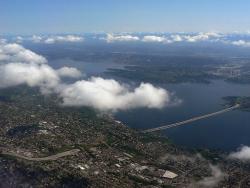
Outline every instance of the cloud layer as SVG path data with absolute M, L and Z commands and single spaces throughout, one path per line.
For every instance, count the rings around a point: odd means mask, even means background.
M 72 35 L 55 36 L 55 35 L 49 37 L 45 37 L 34 35 L 30 38 L 31 41 L 35 43 L 39 43 L 52 44 L 62 42 L 69 42 L 73 43 L 76 42 L 80 42 L 84 41 L 84 38 L 80 36 Z
M 231 44 L 238 46 L 246 47 L 250 47 L 250 41 L 240 40 L 236 40 L 238 41 L 232 41 Z
M 63 67 L 61 68 L 57 70 L 56 70 L 58 75 L 61 77 L 77 78 L 81 77 L 82 75 L 82 74 L 78 69 L 71 67 Z
M 144 36 L 142 40 L 144 42 L 159 42 L 169 43 L 173 42 L 169 40 L 165 37 L 161 36 L 147 35 L 148 36 Z
M 3 63 L 12 63 L 17 62 L 34 63 L 39 64 L 47 63 L 47 60 L 43 57 L 27 49 L 26 49 L 20 45 L 13 43 L 15 44 L 8 44 L 2 43 L 4 44 L 0 44 L 0 64 Z
M 154 108 L 161 108 L 170 103 L 170 94 L 164 89 L 155 87 L 148 83 L 141 83 L 140 86 L 132 90 L 128 87 L 112 79 L 105 79 L 98 77 L 93 77 L 87 80 L 80 80 L 70 84 L 63 83 L 61 78 L 64 77 L 78 78 L 82 76 L 81 72 L 75 68 L 69 67 L 63 67 L 59 69 L 54 69 L 47 64 L 47 60 L 43 57 L 25 48 L 18 44 L 10 44 L 2 43 L 0 46 L 0 88 L 10 87 L 25 84 L 31 87 L 39 87 L 43 94 L 55 93 L 61 98 L 64 106 L 89 106 L 104 111 L 115 111 L 141 107 Z
M 55 87 L 58 85 L 60 79 L 56 72 L 56 71 L 46 64 L 37 64 L 17 63 L 9 63 L 0 66 L 0 87 L 4 88 L 7 87 L 15 86 L 23 84 L 27 84 L 28 86 L 33 87 L 37 86 L 40 87 L 41 91 L 44 93 L 49 93 Z
M 183 34 L 185 33 L 180 34 L 162 35 L 164 34 L 158 35 L 145 35 L 140 37 L 133 35 L 127 35 L 117 34 L 119 35 L 107 34 L 107 35 L 105 39 L 107 42 L 124 41 L 131 41 L 150 42 L 166 43 L 185 42 L 191 42 L 210 41 L 214 41 L 222 37 L 222 35 L 214 32 L 209 32 L 205 33 L 199 32 L 201 33 L 193 34 Z
M 63 99 L 63 104 L 69 106 L 89 106 L 94 107 L 101 110 L 121 110 L 141 107 L 156 108 L 162 108 L 169 100 L 169 95 L 167 91 L 160 88 L 156 88 L 150 84 L 146 83 L 143 83 L 133 91 L 129 91 L 129 89 L 123 85 L 119 84 L 117 81 L 110 79 L 105 79 L 98 77 L 93 77 L 92 79 L 86 80 L 77 81 L 76 83 L 69 85 L 62 89 L 60 95 Z
M 244 161 L 249 161 L 250 159 L 250 147 L 248 146 L 242 146 L 242 147 L 237 150 L 239 151 L 233 152 L 229 155 L 229 158 L 234 159 L 236 159 Z
M 72 35 L 69 35 L 65 36 L 58 36 L 50 37 L 46 39 L 45 40 L 44 42 L 48 44 L 51 44 L 57 42 L 80 42 L 84 40 L 83 37 L 76 36 Z
M 110 42 L 121 41 L 119 42 L 126 41 L 138 41 L 140 40 L 139 37 L 130 35 L 119 35 L 107 34 L 106 38 L 104 39 L 108 42 Z
M 186 43 L 207 42 L 220 43 L 225 44 L 243 47 L 250 47 L 250 39 L 248 36 L 247 38 L 248 40 L 244 39 L 245 35 L 237 35 L 225 34 L 213 32 L 202 32 L 198 33 L 191 33 L 193 34 L 185 33 L 176 33 L 168 34 L 152 35 L 154 34 L 141 36 L 132 35 L 112 34 L 107 34 L 105 39 L 108 43 L 115 42 L 126 42 L 135 41 L 139 42 L 156 43 L 161 43 L 165 44 L 176 43 L 184 42 Z M 236 40 L 235 37 L 240 39 Z M 240 38 L 243 37 L 243 39 Z
M 166 44 L 175 43 L 195 43 L 200 42 L 219 43 L 227 45 L 232 45 L 242 47 L 250 47 L 250 36 L 249 32 L 244 34 L 236 33 L 229 33 L 205 32 L 200 32 L 196 33 L 156 33 L 144 34 L 140 33 L 140 34 L 136 33 L 130 34 L 119 33 L 113 34 L 108 32 L 104 38 L 101 34 L 98 38 L 98 34 L 93 34 L 92 38 L 89 36 L 86 37 L 86 39 L 90 38 L 96 40 L 104 40 L 108 43 L 121 42 L 125 42 L 158 43 Z M 44 35 L 42 36 L 34 35 L 30 37 L 24 36 L 17 36 L 12 39 L 15 43 L 21 43 L 25 41 L 31 41 L 35 43 L 51 44 L 63 42 L 74 43 L 82 42 L 85 40 L 83 36 L 79 35 L 75 35 L 52 35 L 48 36 Z M 7 41 L 4 39 L 0 39 L 0 43 Z

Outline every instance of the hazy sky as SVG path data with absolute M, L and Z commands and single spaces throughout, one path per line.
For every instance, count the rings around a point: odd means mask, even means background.
M 70 33 L 93 32 L 98 32 L 102 31 L 107 32 L 161 32 L 220 31 L 224 32 L 241 31 L 245 31 L 250 30 L 250 0 L 0 0 L 0 34 L 18 34 L 51 33 Z

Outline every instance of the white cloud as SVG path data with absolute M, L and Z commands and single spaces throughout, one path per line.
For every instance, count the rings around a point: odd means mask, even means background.
M 94 77 L 89 80 L 82 80 L 75 83 L 67 86 L 60 91 L 60 95 L 63 99 L 63 104 L 69 106 L 91 106 L 98 109 L 103 110 L 121 110 L 141 107 L 156 108 L 162 108 L 169 100 L 169 95 L 167 91 L 161 88 L 157 88 L 147 83 L 143 83 L 133 91 L 129 91 L 129 89 L 123 85 L 114 80 L 109 79 L 105 79 L 98 77 Z
M 15 43 L 13 44 L 4 44 L 0 45 L 0 60 L 3 62 L 9 62 L 7 63 L 14 62 L 39 63 L 46 63 L 47 61 L 44 57 L 39 55 L 35 53 L 30 50 L 26 49 L 20 45 Z
M 187 35 L 183 37 L 185 38 L 187 42 L 194 42 L 208 40 L 209 38 L 209 36 L 205 34 L 201 33 L 200 34 L 192 36 L 193 35 Z
M 41 88 L 42 93 L 48 93 L 55 88 L 58 84 L 60 80 L 59 76 L 56 74 L 55 70 L 46 64 L 40 64 L 16 63 L 10 63 L 6 64 L 0 65 L 0 87 L 8 87 L 15 86 L 23 84 L 27 84 L 28 86 L 33 87 L 37 86 Z
M 186 33 L 178 34 L 173 34 L 168 37 L 163 35 L 146 35 L 141 38 L 141 40 L 138 36 L 126 35 L 119 35 L 107 34 L 107 37 L 104 39 L 108 42 L 121 41 L 134 41 L 151 42 L 166 43 L 181 42 L 185 41 L 186 42 L 190 42 L 209 41 L 215 41 L 222 37 L 222 35 L 214 32 L 210 32 L 204 33 L 200 32 L 202 33 L 192 34 L 184 34 Z
M 46 36 L 42 36 L 34 35 L 28 39 L 35 43 L 40 43 L 51 44 L 59 42 L 80 42 L 84 41 L 84 38 L 80 36 L 72 35 L 55 36 L 45 37 Z
M 64 67 L 58 70 L 54 69 L 47 64 L 47 59 L 29 50 L 18 44 L 13 44 L 4 44 L 0 45 L 0 87 L 7 87 L 16 86 L 22 84 L 26 84 L 31 87 L 35 87 L 36 86 L 40 87 L 41 91 L 44 93 L 52 92 L 60 83 L 60 77 L 65 76 L 69 76 L 74 77 L 79 76 L 80 72 L 74 68 Z
M 107 34 L 106 38 L 104 39 L 108 42 L 121 41 L 136 41 L 140 40 L 139 37 L 130 35 L 119 35 Z
M 58 42 L 81 42 L 85 39 L 83 37 L 72 35 L 67 35 L 65 36 L 53 36 L 45 39 L 44 42 L 44 43 L 51 44 Z
M 169 43 L 172 42 L 165 37 L 161 36 L 150 35 L 146 35 L 148 36 L 144 36 L 142 40 L 144 42 L 162 42 Z
M 69 35 L 63 37 L 61 36 L 60 35 L 57 39 L 58 41 L 73 42 L 80 42 L 84 40 L 84 38 L 79 36 Z
M 239 40 L 237 41 L 232 41 L 231 44 L 238 46 L 246 47 L 250 47 L 250 42 L 249 41 Z
M 141 107 L 154 108 L 161 108 L 165 105 L 170 103 L 170 94 L 164 89 L 155 87 L 148 83 L 141 83 L 139 87 L 136 88 L 132 91 L 127 87 L 111 79 L 105 79 L 98 77 L 94 77 L 88 80 L 81 80 L 71 84 L 62 83 L 61 77 L 73 77 L 75 78 L 81 76 L 80 71 L 74 68 L 64 67 L 56 70 L 47 64 L 47 60 L 43 57 L 17 44 L 0 44 L 0 88 L 15 86 L 25 84 L 31 87 L 39 87 L 43 94 L 54 93 L 63 99 L 63 105 L 70 106 L 89 106 L 99 110 L 110 111 L 122 110 Z
M 183 38 L 188 42 L 192 42 L 207 41 L 212 41 L 217 38 L 220 38 L 221 36 L 220 34 L 213 32 L 211 32 L 203 33 L 202 32 L 197 34 L 191 35 L 184 35 Z
M 78 78 L 82 76 L 82 74 L 78 69 L 71 67 L 63 67 L 59 69 L 58 68 L 57 72 L 60 77 L 65 77 Z
M 23 37 L 19 36 L 16 37 L 16 42 L 18 43 L 22 43 L 23 41 Z
M 107 36 L 103 38 L 98 38 L 110 42 L 124 42 L 122 41 L 131 42 L 135 41 L 146 42 L 155 42 L 168 44 L 168 43 L 191 42 L 189 43 L 202 42 L 220 42 L 226 44 L 239 46 L 246 47 L 250 47 L 250 40 L 246 40 L 247 35 L 233 34 L 225 34 L 213 32 L 202 32 L 198 33 L 173 33 L 168 35 L 163 33 L 162 34 L 148 35 L 141 37 L 137 36 L 134 34 L 123 33 L 119 34 L 107 34 Z M 35 43 L 43 43 L 50 44 L 62 42 L 79 42 L 84 41 L 83 37 L 75 35 L 62 35 L 42 36 L 34 35 L 31 37 L 26 38 L 24 37 L 16 37 L 16 42 L 20 43 L 21 41 L 28 40 L 32 41 Z M 3 39 L 0 39 L 0 44 L 8 42 Z M 235 36 L 233 40 L 231 37 L 232 35 Z M 237 40 L 235 39 L 237 36 Z M 244 38 L 241 37 L 244 36 Z
M 250 159 L 250 147 L 248 146 L 241 146 L 243 147 L 239 148 L 239 150 L 235 152 L 232 152 L 229 156 L 229 158 L 242 160 L 243 161 L 249 161 Z
M 44 43 L 48 44 L 52 44 L 55 43 L 56 39 L 55 41 L 55 38 L 48 38 L 44 40 Z
M 33 43 L 38 43 L 42 42 L 43 38 L 40 36 L 34 35 L 31 37 L 31 41 L 35 42 Z
M 209 188 L 216 187 L 219 183 L 219 182 L 223 180 L 225 176 L 226 176 L 224 172 L 222 172 L 220 168 L 217 166 L 210 165 L 211 173 L 212 171 L 212 176 L 203 178 L 202 180 L 195 184 L 197 185 L 191 187 L 204 187 Z
M 179 42 L 183 41 L 183 40 L 182 36 L 177 34 L 178 35 L 171 35 L 172 40 L 175 42 Z

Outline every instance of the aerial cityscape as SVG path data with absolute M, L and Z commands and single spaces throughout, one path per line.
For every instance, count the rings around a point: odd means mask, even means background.
M 96 188 L 100 187 L 129 188 L 133 187 L 162 188 L 250 188 L 250 12 L 250 2 L 246 0 L 203 0 L 178 0 L 174 1 L 156 0 L 127 1 L 107 0 L 77 0 L 73 1 L 61 0 L 28 0 L 24 1 L 12 0 L 1 0 L 0 5 L 0 169 L 0 188 L 41 188 L 45 187 L 80 188 Z

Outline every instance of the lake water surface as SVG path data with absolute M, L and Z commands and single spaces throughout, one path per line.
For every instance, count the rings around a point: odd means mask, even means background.
M 159 110 L 155 109 L 144 109 L 146 108 L 118 112 L 115 115 L 116 118 L 126 124 L 130 127 L 141 130 L 177 122 L 185 120 L 197 116 L 217 111 L 224 108 L 222 97 L 229 96 L 250 96 L 250 85 L 235 84 L 219 80 L 215 80 L 210 84 L 187 83 L 179 84 L 169 84 L 160 86 L 175 94 L 173 95 L 183 101 L 177 105 L 171 105 Z M 165 134 L 176 144 L 187 147 L 208 148 L 226 150 L 234 150 L 241 145 L 250 145 L 250 112 L 242 112 L 238 110 L 234 110 L 220 115 L 190 123 L 183 126 L 165 130 L 162 132 Z M 70 66 L 74 66 L 82 70 L 89 76 L 94 75 L 100 75 L 109 68 L 122 68 L 123 65 L 118 65 L 110 62 L 102 63 L 93 63 L 87 62 L 69 61 L 68 59 L 64 61 L 60 60 L 52 62 L 54 67 L 60 67 L 64 65 Z
M 229 96 L 250 96 L 250 90 L 249 85 L 244 85 L 234 84 L 218 80 L 210 84 L 197 84 L 191 83 L 166 85 L 165 88 L 175 93 L 176 96 L 182 100 L 181 104 L 174 106 L 167 107 L 161 110 L 143 109 L 132 110 L 118 113 L 116 115 L 117 118 L 125 123 L 129 126 L 138 129 L 146 129 L 156 127 L 162 125 L 169 124 L 185 120 L 190 118 L 224 109 L 222 97 Z M 163 131 L 174 143 L 188 147 L 221 149 L 222 150 L 232 150 L 243 144 L 246 145 L 250 145 L 250 113 L 237 110 L 236 110 L 191 123 L 182 126 L 169 129 Z

